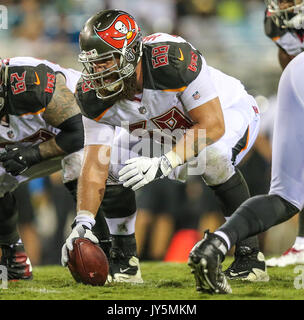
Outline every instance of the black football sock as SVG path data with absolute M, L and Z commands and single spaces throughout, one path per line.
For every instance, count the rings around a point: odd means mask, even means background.
M 96 223 L 92 229 L 93 234 L 98 238 L 99 242 L 100 245 L 103 250 L 109 259 L 109 255 L 111 246 L 111 242 L 109 230 L 107 223 L 104 216 L 104 213 L 100 207 L 97 214 L 95 218 L 96 222 Z
M 214 191 L 216 196 L 219 201 L 220 205 L 225 217 L 230 217 L 235 210 L 245 201 L 250 198 L 249 190 L 246 182 L 243 176 L 240 171 L 236 167 L 236 172 L 229 180 L 224 183 L 220 185 L 211 187 Z M 236 253 L 240 247 L 248 247 L 254 250 L 259 250 L 259 242 L 257 236 L 254 236 L 247 239 L 241 241 L 236 244 Z
M 125 188 L 121 185 L 107 185 L 105 192 L 103 201 L 101 206 L 103 215 L 102 216 L 109 220 L 112 219 L 123 218 L 128 217 L 132 215 L 136 212 L 136 207 L 135 192 L 131 189 Z M 127 236 L 121 236 L 111 235 L 110 237 L 112 249 L 123 240 L 129 242 L 128 238 L 129 239 L 135 239 L 135 235 Z M 131 242 L 134 240 L 130 240 Z M 109 228 L 108 233 L 109 235 Z
M 136 242 L 135 233 L 128 235 L 111 235 L 112 241 L 112 247 L 111 252 L 112 252 L 111 256 L 115 258 L 115 253 L 118 249 L 118 252 L 122 252 L 125 257 L 137 256 L 137 247 Z
M 299 215 L 298 228 L 298 237 L 304 237 L 304 209 L 301 210 L 303 211 L 300 211 Z
M 16 207 L 16 202 L 14 196 L 10 193 L 6 193 L 0 200 L 0 245 L 9 245 L 17 243 L 20 238 L 17 229 L 18 215 Z
M 258 234 L 267 230 L 271 227 L 288 220 L 300 211 L 300 210 L 287 201 L 276 195 L 261 195 L 250 198 L 240 206 L 226 223 L 221 226 L 218 230 L 223 232 L 228 236 L 230 243 L 230 247 L 247 238 Z

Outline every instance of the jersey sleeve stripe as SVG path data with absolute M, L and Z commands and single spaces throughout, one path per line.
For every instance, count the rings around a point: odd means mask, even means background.
M 22 114 L 21 115 L 21 116 L 32 115 L 37 115 L 44 112 L 46 108 L 45 107 L 41 109 L 36 112 L 30 112 Z
M 93 119 L 98 122 L 105 114 L 110 108 L 107 109 L 100 114 L 100 115 Z
M 165 89 L 161 91 L 170 92 L 182 92 L 188 87 L 186 86 L 183 87 L 175 89 Z
M 240 152 L 242 152 L 246 150 L 248 146 L 249 138 L 249 133 L 250 135 L 249 130 L 249 126 L 248 129 L 246 140 L 246 143 L 244 147 L 242 148 Z

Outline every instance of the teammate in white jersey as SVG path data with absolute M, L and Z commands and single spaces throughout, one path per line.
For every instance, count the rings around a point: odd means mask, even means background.
M 227 250 L 237 242 L 247 237 L 261 233 L 273 226 L 289 219 L 303 209 L 304 205 L 304 160 L 303 153 L 304 133 L 303 129 L 304 111 L 304 85 L 303 81 L 304 67 L 304 53 L 301 53 L 288 64 L 281 77 L 278 92 L 278 107 L 275 119 L 272 161 L 272 175 L 270 191 L 268 195 L 255 196 L 243 203 L 235 212 L 229 220 L 214 233 L 206 233 L 205 238 L 196 244 L 189 255 L 189 263 L 194 272 L 197 286 L 200 290 L 209 292 L 230 293 L 231 289 L 224 275 L 221 271 L 221 263 L 224 259 Z
M 267 0 L 266 2 L 267 8 L 264 23 L 266 35 L 272 39 L 279 49 L 278 54 L 280 64 L 283 70 L 294 57 L 304 51 L 304 0 L 274 0 Z M 293 245 L 284 252 L 281 256 L 271 258 L 266 261 L 267 266 L 274 266 L 283 267 L 299 263 L 304 263 L 304 211 L 299 212 L 299 224 L 297 236 Z
M 85 140 L 85 158 L 79 182 L 76 227 L 80 230 L 84 220 L 87 226 L 93 224 L 97 209 L 102 201 L 109 169 L 111 173 L 111 179 L 125 191 L 124 197 L 117 197 L 117 204 L 122 205 L 121 211 L 105 213 L 114 245 L 110 254 L 112 263 L 111 276 L 114 281 L 141 281 L 139 265 L 136 255 L 135 227 L 136 207 L 134 200 L 134 191 L 155 179 L 162 176 L 184 180 L 190 159 L 204 157 L 206 166 L 203 170 L 197 172 L 214 191 L 222 205 L 226 218 L 249 196 L 247 185 L 241 174 L 235 167 L 252 146 L 258 133 L 259 125 L 259 109 L 253 97 L 249 95 L 239 81 L 207 65 L 201 53 L 181 37 L 158 33 L 141 39 L 140 31 L 134 19 L 126 12 L 115 10 L 107 10 L 100 12 L 89 19 L 80 34 L 80 43 L 81 53 L 79 57 L 85 68 L 83 79 L 77 86 L 77 100 L 84 116 Z M 228 273 L 235 278 L 241 277 L 248 280 L 268 280 L 264 259 L 260 259 L 257 237 L 253 237 L 238 244 L 235 263 Z M 143 146 L 143 139 L 153 133 L 154 143 L 156 134 L 166 134 L 165 139 L 169 136 L 174 135 L 177 129 L 182 134 L 174 147 L 159 154 L 146 152 L 143 147 L 140 154 L 135 150 Z M 62 263 L 67 264 L 66 248 L 64 245 Z M 76 229 L 67 240 L 67 244 L 78 234 Z M 118 153 L 126 148 L 125 159 Z M 111 156 L 111 164 L 104 160 Z M 201 131 L 206 132 L 206 136 L 200 136 Z M 126 140 L 129 144 L 123 145 Z
M 31 265 L 25 252 L 23 244 L 17 231 L 17 213 L 12 193 L 19 185 L 34 178 L 48 175 L 63 168 L 63 182 L 74 197 L 76 197 L 76 185 L 82 163 L 82 153 L 77 151 L 83 148 L 84 137 L 83 133 L 82 116 L 73 94 L 77 83 L 80 77 L 80 73 L 71 69 L 65 69 L 53 63 L 28 57 L 17 57 L 0 61 L 0 116 L 1 120 L 0 131 L 0 220 L 0 244 L 2 251 L 1 264 L 7 267 L 9 280 L 28 279 L 32 278 Z

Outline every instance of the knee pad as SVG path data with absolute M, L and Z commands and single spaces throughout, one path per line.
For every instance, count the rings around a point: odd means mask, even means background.
M 206 168 L 204 173 L 203 178 L 207 185 L 214 186 L 219 185 L 224 183 L 235 173 L 235 169 L 231 161 L 231 156 L 232 150 L 228 149 L 226 145 L 222 143 L 217 143 L 216 145 L 212 145 L 206 148 Z
M 64 183 L 76 180 L 79 178 L 81 170 L 83 159 L 83 153 L 84 153 L 83 149 L 82 149 L 78 151 L 67 155 L 63 158 L 61 162 L 62 166 L 62 177 L 63 183 Z

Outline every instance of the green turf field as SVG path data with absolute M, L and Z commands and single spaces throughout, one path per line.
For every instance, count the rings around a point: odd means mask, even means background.
M 113 300 L 197 300 L 221 299 L 219 300 L 249 299 L 268 300 L 272 299 L 289 300 L 304 300 L 304 289 L 295 289 L 294 284 L 295 277 L 301 275 L 301 273 L 294 274 L 294 266 L 282 268 L 269 268 L 270 281 L 265 283 L 251 283 L 240 281 L 229 282 L 232 287 L 233 293 L 229 295 L 213 295 L 201 294 L 195 291 L 194 284 L 194 278 L 190 272 L 190 268 L 185 264 L 180 264 L 156 262 L 141 262 L 142 273 L 145 283 L 141 285 L 122 284 L 108 285 L 101 287 L 93 287 L 75 283 L 72 277 L 67 269 L 59 266 L 46 266 L 34 268 L 34 279 L 31 281 L 22 281 L 9 283 L 8 289 L 0 289 L 0 300 L 37 300 L 41 299 L 46 300 L 94 300 L 98 299 Z M 304 287 L 304 274 L 302 273 L 302 280 L 299 281 L 300 286 Z M 231 262 L 231 258 L 225 259 L 224 268 Z

